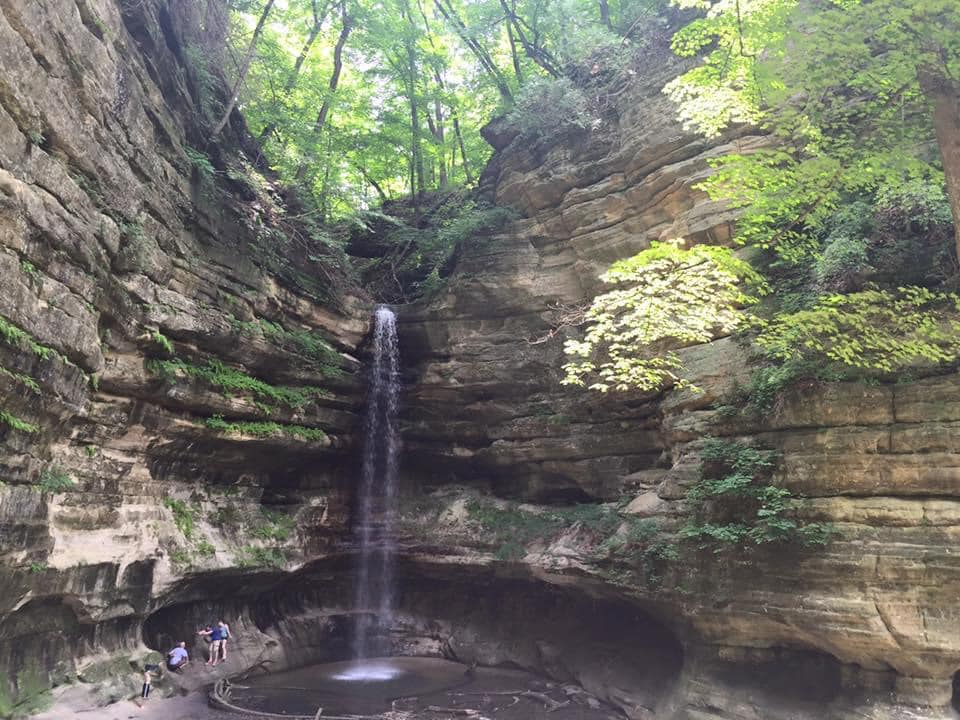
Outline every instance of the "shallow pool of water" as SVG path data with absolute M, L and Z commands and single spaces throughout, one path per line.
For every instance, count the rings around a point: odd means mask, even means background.
M 595 720 L 623 717 L 585 695 L 522 671 L 494 668 L 468 669 L 465 665 L 435 658 L 396 657 L 315 665 L 291 671 L 252 678 L 233 684 L 231 703 L 244 709 L 286 715 L 313 716 L 323 707 L 322 717 L 341 715 L 375 716 L 390 710 L 400 711 L 403 717 L 421 717 L 420 712 L 430 707 L 473 709 L 498 720 Z M 423 717 L 437 718 L 436 713 L 428 712 Z

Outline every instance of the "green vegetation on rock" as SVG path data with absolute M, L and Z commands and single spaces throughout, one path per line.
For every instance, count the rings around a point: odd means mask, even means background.
M 40 430 L 39 426 L 35 425 L 5 411 L 0 410 L 0 424 L 5 425 L 17 431 L 28 433 L 36 433 Z
M 204 424 L 211 429 L 226 434 L 238 434 L 249 435 L 262 438 L 285 436 L 293 437 L 312 442 L 324 441 L 328 437 L 322 429 L 292 424 L 284 424 L 273 422 L 239 421 L 226 421 L 219 414 L 205 420 Z
M 474 498 L 466 503 L 469 522 L 481 533 L 484 543 L 496 546 L 495 554 L 498 559 L 513 560 L 522 558 L 530 544 L 536 541 L 546 542 L 564 529 L 577 525 L 596 535 L 596 544 L 600 545 L 617 531 L 623 521 L 615 506 L 587 503 L 565 507 L 555 506 L 545 507 L 523 506 L 513 502 Z
M 282 550 L 275 548 L 248 545 L 240 549 L 236 556 L 236 562 L 239 567 L 248 567 L 281 568 L 286 564 L 286 558 Z
M 274 402 L 293 409 L 301 409 L 315 399 L 329 397 L 329 391 L 318 387 L 296 387 L 276 386 L 258 379 L 244 372 L 227 366 L 217 359 L 208 360 L 204 366 L 195 365 L 181 359 L 151 360 L 147 362 L 148 370 L 169 382 L 174 382 L 179 378 L 195 378 L 222 390 L 238 394 L 246 394 L 263 401 Z M 271 411 L 270 406 L 265 406 L 265 410 Z
M 41 391 L 39 385 L 34 379 L 27 375 L 10 370 L 1 366 L 0 367 L 0 375 L 8 377 L 28 388 L 34 394 L 39 395 Z
M 952 293 L 941 293 L 918 287 L 902 287 L 895 290 L 871 289 L 852 294 L 824 296 L 810 309 L 777 316 L 760 330 L 755 343 L 773 359 L 785 362 L 811 360 L 888 373 L 916 364 L 934 365 L 955 362 L 960 352 L 960 296 Z
M 569 339 L 564 346 L 565 355 L 575 359 L 565 365 L 564 384 L 581 386 L 592 380 L 589 388 L 600 391 L 619 390 L 657 391 L 665 386 L 686 387 L 690 384 L 681 374 L 682 362 L 672 348 L 709 341 L 720 335 L 732 333 L 747 322 L 741 306 L 756 302 L 756 298 L 740 288 L 743 283 L 761 293 L 767 289 L 764 281 L 754 269 L 725 248 L 700 245 L 685 250 L 676 244 L 653 242 L 650 248 L 629 259 L 614 264 L 600 279 L 617 288 L 597 296 L 583 317 L 588 326 L 582 340 Z
M 36 485 L 43 491 L 50 493 L 58 493 L 63 492 L 74 487 L 75 483 L 63 469 L 56 465 L 51 464 L 45 467 L 41 472 Z
M 27 332 L 4 317 L 0 314 L 0 340 L 12 347 L 28 350 L 43 360 L 53 356 L 65 359 L 59 352 L 50 347 L 41 344 Z
M 172 511 L 175 524 L 185 539 L 189 540 L 193 538 L 195 527 L 195 521 L 199 510 L 184 501 L 168 497 L 163 500 L 163 505 Z
M 444 286 L 455 253 L 469 244 L 478 245 L 486 242 L 517 215 L 510 209 L 489 204 L 463 192 L 445 192 L 423 197 L 415 208 L 410 202 L 392 203 L 381 210 L 368 210 L 357 213 L 350 221 L 351 236 L 360 244 L 371 243 L 376 249 L 377 256 L 368 261 L 355 260 L 365 280 L 373 284 L 378 296 L 392 302 L 405 302 L 434 295 Z
M 28 658 L 23 667 L 19 667 L 14 677 L 6 678 L 0 677 L 0 716 L 7 718 L 23 718 L 44 711 L 54 702 L 51 692 L 51 680 L 48 673 L 42 669 L 35 658 Z
M 806 546 L 827 544 L 834 533 L 833 528 L 823 523 L 805 522 L 796 517 L 798 501 L 790 491 L 771 482 L 771 476 L 776 466 L 777 453 L 725 440 L 711 439 L 704 442 L 700 455 L 702 461 L 699 481 L 686 493 L 694 517 L 680 530 L 680 537 L 696 542 L 701 549 L 711 549 L 716 554 L 730 548 L 744 548 L 772 543 L 794 544 Z
M 233 320 L 233 325 L 241 334 L 262 336 L 270 342 L 309 361 L 311 365 L 319 369 L 326 378 L 337 378 L 343 374 L 340 366 L 341 356 L 319 332 L 303 329 L 290 330 L 279 324 L 260 318 L 250 321 Z
M 288 540 L 296 526 L 296 522 L 294 518 L 287 514 L 280 512 L 263 509 L 261 522 L 254 527 L 253 531 L 253 535 L 263 540 L 280 542 Z
M 171 342 L 163 333 L 158 330 L 155 330 L 150 333 L 150 337 L 153 342 L 165 352 L 170 355 L 175 355 L 175 350 Z

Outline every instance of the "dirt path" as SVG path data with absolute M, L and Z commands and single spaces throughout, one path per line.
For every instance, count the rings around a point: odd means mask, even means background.
M 81 710 L 77 710 L 76 701 L 67 695 L 61 695 L 54 706 L 48 711 L 33 716 L 33 720 L 167 720 L 173 718 L 177 720 L 242 720 L 243 716 L 218 712 L 209 708 L 207 704 L 206 693 L 196 692 L 188 695 L 168 698 L 152 697 L 141 706 L 132 701 L 126 700 L 104 707 Z

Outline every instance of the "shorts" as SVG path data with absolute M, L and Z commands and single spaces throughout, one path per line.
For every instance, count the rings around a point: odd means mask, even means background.
M 222 641 L 220 640 L 214 640 L 210 642 L 209 650 L 211 658 L 215 658 L 218 657 Z

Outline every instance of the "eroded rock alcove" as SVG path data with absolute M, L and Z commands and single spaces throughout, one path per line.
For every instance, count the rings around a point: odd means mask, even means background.
M 580 687 L 633 718 L 752 720 L 950 718 L 960 660 L 958 452 L 960 381 L 955 373 L 894 385 L 831 384 L 799 388 L 764 420 L 722 413 L 718 405 L 749 367 L 743 349 L 731 337 L 683 351 L 702 393 L 598 398 L 561 387 L 557 308 L 589 300 L 606 265 L 674 235 L 714 243 L 727 241 L 734 215 L 693 188 L 718 154 L 762 146 L 767 140 L 743 129 L 710 144 L 683 131 L 660 88 L 681 69 L 664 42 L 651 44 L 645 66 L 601 132 L 576 131 L 533 142 L 499 121 L 486 130 L 496 152 L 481 181 L 482 192 L 519 215 L 501 230 L 462 247 L 447 285 L 434 299 L 398 309 L 404 371 L 402 488 L 397 613 L 379 633 L 395 652 L 526 669 Z M 190 0 L 0 2 L 0 314 L 3 409 L 33 429 L 0 427 L 0 715 L 52 687 L 94 688 L 117 680 L 106 695 L 89 694 L 90 706 L 131 694 L 130 668 L 222 614 L 238 633 L 226 672 L 271 671 L 345 658 L 352 611 L 353 547 L 348 527 L 355 493 L 372 298 L 334 261 L 291 231 L 292 200 L 236 178 L 258 173 L 240 114 L 233 114 L 223 146 L 211 149 L 218 173 L 211 185 L 186 152 L 206 142 L 196 121 L 199 82 L 184 59 L 184 47 L 223 32 Z M 708 435 L 752 441 L 780 452 L 777 481 L 807 497 L 805 516 L 834 524 L 839 534 L 824 549 L 761 551 L 744 558 L 668 554 Z M 299 398 L 264 417 L 261 398 L 226 394 L 214 383 L 222 366 Z M 647 544 L 629 556 L 611 549 L 642 520 Z M 267 254 L 257 239 L 265 227 L 286 243 Z M 212 678 L 196 675 L 182 685 L 198 689 Z

